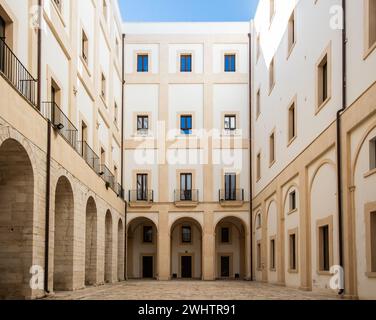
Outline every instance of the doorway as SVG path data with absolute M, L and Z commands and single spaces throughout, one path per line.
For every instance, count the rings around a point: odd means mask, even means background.
M 230 276 L 230 257 L 228 256 L 221 256 L 221 277 L 224 278 L 229 278 Z
M 181 277 L 185 279 L 189 279 L 192 278 L 192 256 L 182 256 L 181 259 Z
M 143 256 L 142 261 L 142 272 L 143 270 L 142 277 L 145 279 L 149 279 L 153 278 L 153 263 L 154 261 L 153 256 Z

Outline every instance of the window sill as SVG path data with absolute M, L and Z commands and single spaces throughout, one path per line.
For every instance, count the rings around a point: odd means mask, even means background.
M 131 201 L 133 202 L 129 202 L 129 207 L 134 208 L 151 208 L 153 205 L 153 203 L 149 201 Z
M 177 201 L 176 203 L 175 201 L 175 206 L 178 207 L 196 207 L 198 206 L 198 202 L 188 201 Z
M 287 213 L 287 215 L 291 215 L 297 212 L 298 211 L 297 207 L 296 209 L 292 210 Z
M 269 271 L 272 272 L 276 272 L 276 268 L 270 268 Z
M 292 270 L 294 269 L 288 269 L 288 273 L 293 274 L 297 274 L 300 272 L 296 269 Z
M 333 275 L 329 272 L 331 271 L 317 271 L 317 273 L 316 271 L 317 275 L 324 276 L 331 276 Z
M 286 61 L 287 59 L 288 61 L 295 47 L 296 43 L 296 41 L 295 41 L 288 50 L 287 57 Z
M 65 24 L 64 18 L 62 14 L 62 13 L 57 6 L 54 1 L 51 1 L 53 6 L 54 7 L 57 14 L 64 28 L 66 27 L 66 22 Z
M 244 201 L 229 201 L 223 200 L 225 201 L 220 201 L 220 205 L 223 207 L 242 207 L 244 203 Z
M 269 88 L 268 96 L 269 95 L 270 97 L 275 87 L 275 81 Z
M 88 63 L 82 56 L 81 54 L 80 59 L 86 71 L 89 76 L 90 77 L 91 77 L 91 73 L 89 69 Z
M 376 41 L 372 46 L 365 50 L 365 51 L 364 55 L 363 60 L 366 60 L 376 48 Z
M 270 162 L 269 167 L 270 168 L 272 168 L 276 162 L 276 160 L 274 160 Z
M 376 168 L 373 169 L 368 172 L 364 174 L 364 178 L 368 178 L 373 175 L 376 175 Z
M 320 104 L 317 108 L 315 112 L 315 116 L 319 114 L 322 109 L 328 104 L 331 99 L 331 96 L 328 96 L 328 98 Z
M 297 138 L 297 136 L 296 136 L 290 140 L 287 145 L 287 147 L 290 147 L 294 142 Z
M 376 272 L 367 272 L 365 273 L 366 277 L 371 278 L 376 278 Z
M 222 132 L 221 137 L 229 137 L 242 136 L 240 132 L 239 133 L 239 129 L 232 130 L 228 130 L 224 129 Z

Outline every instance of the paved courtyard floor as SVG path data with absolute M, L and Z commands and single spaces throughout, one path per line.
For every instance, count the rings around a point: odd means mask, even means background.
M 164 282 L 156 281 L 129 281 L 106 286 L 92 287 L 73 292 L 59 292 L 45 299 L 60 300 L 324 300 L 339 299 L 336 295 L 321 294 L 316 292 L 307 292 L 294 289 L 271 285 L 263 283 L 240 281 L 218 281 L 214 282 L 194 281 L 168 281 Z

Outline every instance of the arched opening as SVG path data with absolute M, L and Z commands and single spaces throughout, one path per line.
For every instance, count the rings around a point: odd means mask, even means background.
M 86 211 L 86 224 L 85 247 L 85 285 L 95 285 L 97 282 L 97 208 L 94 200 L 91 196 L 87 202 Z
M 73 253 L 74 231 L 74 200 L 73 191 L 69 180 L 65 177 L 60 177 L 57 184 L 55 195 L 55 215 L 54 238 L 54 262 L 53 285 L 53 289 L 56 291 L 68 291 L 73 290 Z
M 175 222 L 171 228 L 170 236 L 171 238 L 171 279 L 202 279 L 202 229 L 200 224 L 195 220 L 191 218 L 182 218 Z
M 124 279 L 124 230 L 123 223 L 121 219 L 119 219 L 118 226 L 118 246 L 117 261 L 118 281 L 123 281 Z
M 113 264 L 112 265 L 113 251 L 113 229 L 111 212 L 107 211 L 105 219 L 105 269 L 104 267 L 105 275 L 105 282 L 110 284 L 113 280 L 112 276 L 113 274 L 112 270 Z
M 141 217 L 134 220 L 128 225 L 127 240 L 127 277 L 130 279 L 155 279 L 157 275 L 157 240 L 158 242 L 157 228 L 153 221 L 149 219 Z
M 231 217 L 226 217 L 217 224 L 215 231 L 215 254 L 216 268 L 215 270 L 217 279 L 244 279 L 246 276 L 246 269 L 245 248 L 246 234 L 244 224 L 239 218 Z
M 24 298 L 30 296 L 31 292 L 29 284 L 30 277 L 29 270 L 32 265 L 33 210 L 33 191 L 34 185 L 33 172 L 30 160 L 24 148 L 15 140 L 10 139 L 3 142 L 0 148 L 0 298 Z

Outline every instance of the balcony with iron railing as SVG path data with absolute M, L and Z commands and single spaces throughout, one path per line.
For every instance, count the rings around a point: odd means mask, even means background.
M 184 206 L 182 207 L 191 206 L 197 206 L 199 202 L 199 190 L 179 190 L 179 189 L 174 191 L 174 201 L 176 206 Z
M 107 167 L 106 165 L 100 165 L 100 169 L 99 174 L 104 181 L 105 181 L 107 190 L 109 188 L 111 188 L 113 190 L 115 190 L 115 177 Z
M 152 190 L 129 190 L 128 195 L 129 203 L 130 207 L 151 207 L 154 201 L 154 191 Z
M 245 197 L 244 196 L 244 189 L 224 189 L 226 190 L 221 189 L 220 191 L 219 189 L 219 201 L 222 206 L 239 206 L 243 205 Z
M 7 82 L 21 95 L 34 107 L 37 108 L 37 82 L 24 66 L 6 43 L 4 38 L 0 38 L 0 73 Z
M 50 121 L 52 125 L 65 140 L 77 151 L 78 134 L 78 130 L 59 107 L 56 103 L 52 102 L 44 102 L 42 105 L 42 115 Z
M 86 141 L 79 141 L 77 144 L 77 150 L 78 152 L 89 166 L 98 174 L 100 171 L 100 159 L 97 155 L 87 143 Z

